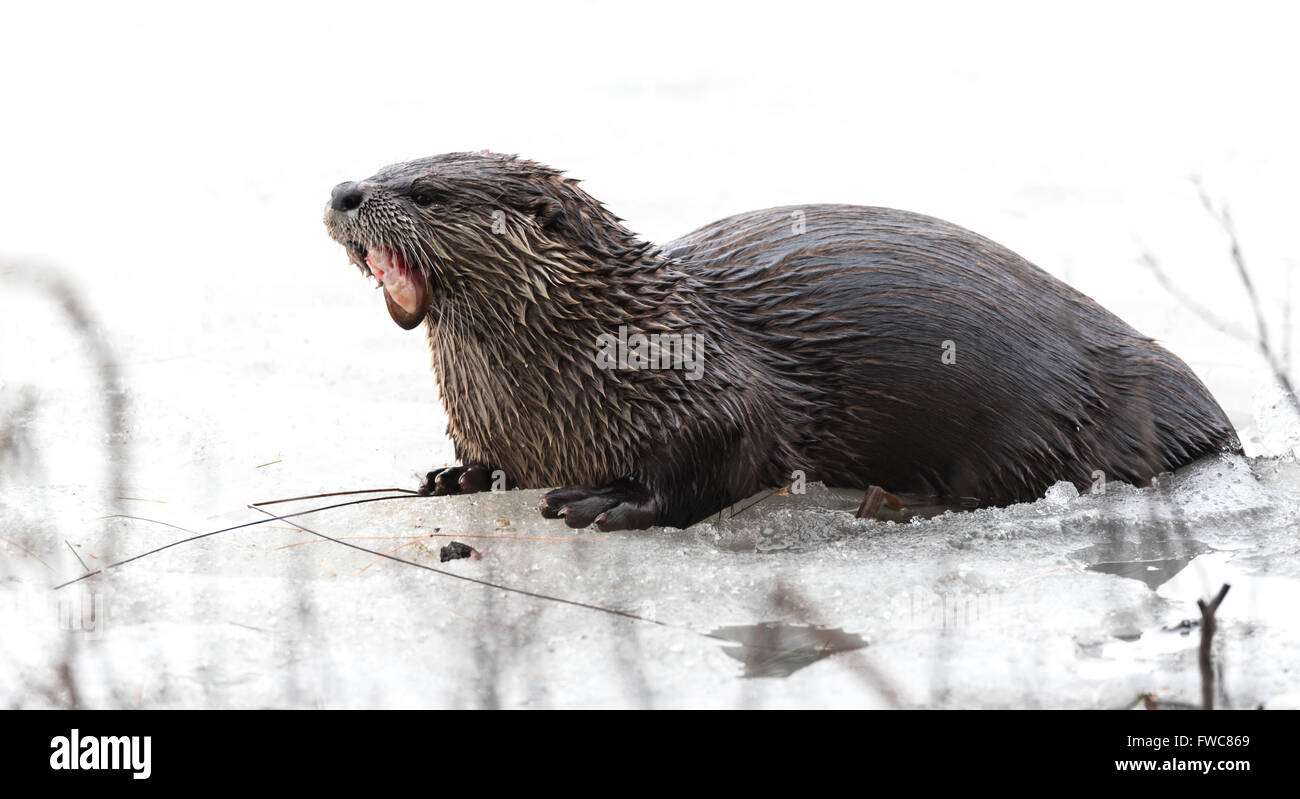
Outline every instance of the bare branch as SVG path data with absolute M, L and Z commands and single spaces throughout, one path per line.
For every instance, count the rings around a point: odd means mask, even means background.
M 1245 262 L 1239 240 L 1228 208 L 1225 203 L 1220 209 L 1216 209 L 1200 181 L 1194 180 L 1202 203 L 1207 210 L 1219 223 L 1229 240 L 1231 257 L 1237 269 L 1239 277 L 1251 303 L 1257 325 L 1257 341 L 1262 351 L 1271 358 L 1271 349 L 1267 326 L 1256 289 Z
M 1214 709 L 1215 679 L 1211 654 L 1213 638 L 1217 628 L 1215 616 L 1218 608 L 1230 589 L 1230 585 L 1225 583 L 1214 599 L 1208 603 L 1204 600 L 1198 598 L 1197 603 L 1201 613 L 1199 662 L 1202 685 L 1202 709 L 1209 710 Z
M 1268 328 L 1256 289 L 1244 259 L 1239 239 L 1226 204 L 1217 210 L 1198 178 L 1194 180 L 1202 203 L 1210 214 L 1216 219 L 1229 239 L 1231 256 L 1252 306 L 1257 328 L 1257 346 L 1273 373 L 1275 378 L 1282 387 L 1286 398 L 1296 412 L 1300 415 L 1300 401 L 1297 397 L 1285 367 L 1274 352 L 1269 339 Z M 1289 307 L 1289 296 L 1285 302 Z
M 1243 328 L 1219 316 L 1180 288 L 1164 270 L 1152 253 L 1144 251 L 1138 261 L 1149 269 L 1159 284 L 1170 294 L 1189 310 L 1199 317 L 1207 324 L 1239 340 L 1250 343 L 1256 343 L 1256 338 Z

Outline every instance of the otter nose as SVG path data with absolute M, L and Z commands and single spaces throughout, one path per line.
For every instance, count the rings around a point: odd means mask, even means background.
M 345 212 L 353 210 L 360 206 L 364 198 L 364 193 L 357 182 L 345 182 L 339 184 L 332 190 L 331 199 L 331 207 L 338 211 Z

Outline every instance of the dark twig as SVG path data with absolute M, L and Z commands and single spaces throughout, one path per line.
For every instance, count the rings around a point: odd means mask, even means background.
M 627 619 L 692 633 L 708 638 L 720 640 L 715 635 L 660 621 L 630 612 L 528 591 L 479 579 L 432 567 L 362 546 L 312 530 L 297 522 L 291 522 L 299 529 L 319 538 L 379 557 L 456 579 L 507 592 L 600 612 Z M 227 532 L 264 524 L 273 521 L 287 521 L 331 509 L 388 500 L 417 498 L 414 492 L 395 496 L 384 496 L 350 501 L 283 515 L 277 515 L 255 504 L 248 507 L 265 514 L 267 518 L 190 536 L 109 565 L 56 586 L 55 591 L 109 570 L 176 546 Z M 370 492 L 337 492 L 328 496 Z M 182 530 L 186 529 L 163 522 L 158 522 Z M 291 500 L 276 500 L 282 502 Z
M 510 593 L 621 617 L 626 619 L 690 633 L 715 640 L 727 640 L 715 635 L 630 612 L 517 588 L 433 567 L 353 543 L 343 539 L 329 536 L 293 521 L 294 526 L 321 539 L 388 560 L 414 567 L 446 577 Z M 278 516 L 263 508 L 251 505 L 250 509 L 258 510 L 273 520 L 287 521 L 303 514 L 293 514 Z
M 230 531 L 266 524 L 272 519 L 260 519 L 208 532 L 195 534 L 187 538 L 174 541 L 137 555 L 107 565 L 101 568 L 55 586 L 53 590 L 58 590 L 113 569 L 180 545 Z M 357 500 L 325 506 L 274 518 L 285 519 L 308 515 L 336 508 L 381 501 L 414 498 L 415 494 L 403 494 L 396 496 L 387 496 Z M 170 526 L 188 532 L 185 528 L 154 520 L 120 514 L 114 514 L 105 518 L 134 518 Z
M 90 572 L 91 570 L 85 563 L 84 561 L 76 551 L 74 547 L 65 539 L 65 543 L 69 549 L 86 571 Z
M 1218 608 L 1230 589 L 1230 585 L 1225 582 L 1215 598 L 1208 603 L 1202 599 L 1196 600 L 1201 613 L 1199 662 L 1202 684 L 1202 708 L 1206 710 L 1214 709 L 1215 681 L 1212 658 L 1212 642 L 1217 628 L 1215 615 Z
M 734 518 L 784 490 L 788 489 L 788 485 L 781 488 L 772 489 L 759 499 L 745 506 L 737 511 L 733 511 L 729 518 Z
M 394 492 L 415 495 L 419 492 L 410 489 L 393 487 L 395 488 L 388 488 L 343 491 L 295 497 L 252 503 L 253 507 L 285 503 L 303 500 L 372 493 L 379 493 Z
M 902 510 L 904 506 L 898 497 L 884 490 L 878 486 L 872 485 L 867 490 L 863 500 L 856 514 L 856 518 L 875 519 L 880 511 L 882 506 L 885 505 L 895 510 Z

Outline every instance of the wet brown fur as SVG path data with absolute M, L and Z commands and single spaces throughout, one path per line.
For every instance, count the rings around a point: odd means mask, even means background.
M 461 462 L 502 470 L 522 488 L 566 487 L 542 507 L 578 526 L 595 519 L 605 530 L 654 524 L 686 526 L 763 489 L 786 484 L 795 469 L 833 485 L 889 489 L 998 505 L 1034 499 L 1061 478 L 1086 488 L 1099 470 L 1109 479 L 1138 483 L 1212 452 L 1240 449 L 1232 426 L 1204 386 L 1182 361 L 1084 296 L 998 244 L 942 220 L 890 209 L 840 205 L 775 208 L 728 217 L 659 248 L 639 240 L 574 181 L 547 167 L 511 156 L 457 153 L 391 166 L 361 184 L 366 200 L 351 214 L 327 209 L 326 225 L 364 270 L 356 245 L 399 248 L 429 281 L 426 327 L 452 439 Z M 704 375 L 693 382 L 684 370 L 597 369 L 597 337 L 624 327 L 633 332 L 705 335 Z M 956 344 L 956 363 L 941 362 L 945 340 Z

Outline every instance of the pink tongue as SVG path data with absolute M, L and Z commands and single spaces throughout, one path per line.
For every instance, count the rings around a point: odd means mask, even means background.
M 400 252 L 384 248 L 374 248 L 367 254 L 366 262 L 371 271 L 383 286 L 389 297 L 408 313 L 422 312 L 420 292 L 412 277 L 412 273 Z

